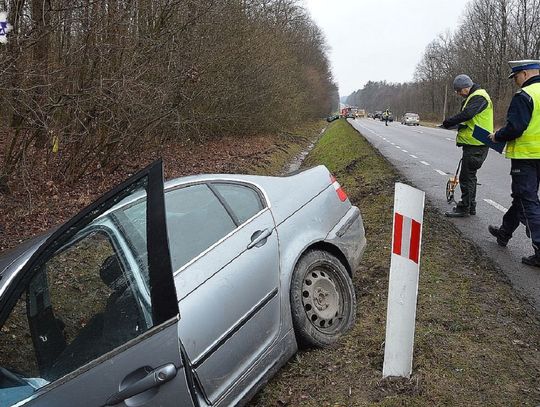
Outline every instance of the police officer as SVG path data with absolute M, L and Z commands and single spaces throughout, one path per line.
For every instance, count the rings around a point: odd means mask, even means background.
M 506 246 L 512 235 L 521 222 L 525 225 L 527 236 L 531 238 L 534 251 L 533 255 L 521 258 L 524 264 L 540 267 L 540 203 L 538 197 L 538 190 L 540 178 L 540 61 L 536 60 L 509 61 L 511 73 L 508 77 L 513 79 L 517 86 L 521 88 L 512 98 L 507 114 L 507 124 L 489 137 L 494 141 L 506 142 L 506 157 L 511 159 L 511 173 L 512 183 L 511 188 L 512 204 L 504 216 L 500 227 L 488 226 L 489 232 L 497 238 L 497 243 L 501 246 Z
M 384 122 L 385 120 L 385 125 L 388 126 L 388 124 L 389 118 L 391 113 L 389 108 L 387 108 L 383 114 Z
M 487 156 L 489 148 L 472 136 L 475 125 L 483 128 L 491 133 L 493 129 L 493 107 L 490 97 L 486 91 L 472 81 L 468 75 L 460 74 L 454 79 L 453 86 L 456 93 L 464 99 L 459 113 L 445 120 L 441 126 L 445 128 L 453 128 L 457 127 L 458 131 L 456 139 L 457 146 L 463 148 L 461 170 L 459 176 L 459 183 L 461 191 L 461 199 L 451 212 L 444 213 L 449 217 L 465 217 L 476 214 L 476 197 L 477 173 Z

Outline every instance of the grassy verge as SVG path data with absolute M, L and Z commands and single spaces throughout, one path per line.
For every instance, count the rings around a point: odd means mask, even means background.
M 425 121 L 421 120 L 420 123 L 421 126 L 429 127 L 433 128 L 437 128 L 441 123 L 442 122 L 437 122 Z
M 317 121 L 304 124 L 286 133 L 282 133 L 275 139 L 271 148 L 265 152 L 255 164 L 251 164 L 243 171 L 259 175 L 278 175 L 282 173 L 287 165 L 295 157 L 307 148 L 309 144 L 316 142 L 321 130 L 328 124 L 324 121 Z
M 360 207 L 364 218 L 368 243 L 362 266 L 355 273 L 354 280 L 358 302 L 357 323 L 349 334 L 333 349 L 301 351 L 258 395 L 251 405 L 256 406 L 417 406 L 449 405 L 454 406 L 536 406 L 540 404 L 540 323 L 532 308 L 515 293 L 492 262 L 485 257 L 428 203 L 425 211 L 413 372 L 411 379 L 382 379 L 388 277 L 392 225 L 393 185 L 401 178 L 382 156 L 376 151 L 343 119 L 331 124 L 306 161 L 306 165 L 322 163 L 328 166 L 348 192 L 352 202 Z

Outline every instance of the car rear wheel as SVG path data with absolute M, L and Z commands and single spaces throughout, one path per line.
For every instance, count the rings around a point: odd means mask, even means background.
M 324 347 L 332 345 L 346 332 L 350 329 L 354 322 L 356 310 L 356 299 L 352 281 L 343 264 L 334 256 L 327 252 L 319 250 L 311 250 L 301 257 L 293 273 L 290 296 L 293 324 L 297 338 L 302 345 Z

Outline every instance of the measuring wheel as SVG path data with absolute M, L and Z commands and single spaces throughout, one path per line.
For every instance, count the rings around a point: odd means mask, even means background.
M 448 203 L 450 203 L 455 202 L 454 197 L 455 190 L 457 186 L 459 183 L 459 174 L 462 161 L 463 160 L 460 160 L 457 167 L 455 175 L 450 177 L 451 178 L 447 181 L 446 188 L 446 198 Z
M 455 176 L 453 176 L 447 181 L 446 188 L 446 198 L 448 203 L 456 202 L 454 200 L 454 193 L 459 181 Z

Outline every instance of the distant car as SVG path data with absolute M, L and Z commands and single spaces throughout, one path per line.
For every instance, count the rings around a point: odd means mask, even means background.
M 352 205 L 340 185 L 323 165 L 290 176 L 272 177 L 242 175 L 202 175 L 179 178 L 163 184 L 161 162 L 154 163 L 108 193 L 59 228 L 24 243 L 0 257 L 0 405 L 57 406 L 225 406 L 242 405 L 297 351 L 297 342 L 323 347 L 335 343 L 354 323 L 356 301 L 351 276 L 359 264 L 366 243 L 360 210 Z
M 406 113 L 402 116 L 401 123 L 401 124 L 408 125 L 418 126 L 419 124 L 419 115 L 415 113 Z
M 375 111 L 373 115 L 373 118 L 376 119 L 381 119 L 383 114 L 383 112 L 381 111 Z
M 355 113 L 351 112 L 348 112 L 345 117 L 348 118 L 350 118 L 355 119 L 356 117 Z

